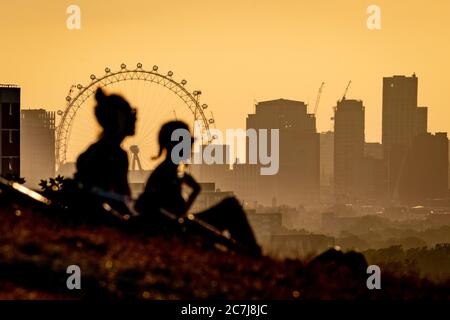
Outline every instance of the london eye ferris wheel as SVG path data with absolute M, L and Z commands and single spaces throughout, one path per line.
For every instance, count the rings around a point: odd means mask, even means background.
M 169 71 L 164 74 L 160 72 L 158 66 L 154 65 L 150 70 L 146 70 L 140 62 L 135 68 L 129 69 L 126 64 L 121 64 L 120 69 L 116 71 L 106 68 L 104 75 L 98 77 L 92 73 L 89 84 L 84 85 L 80 84 L 72 86 L 66 98 L 66 106 L 64 111 L 59 111 L 60 119 L 56 131 L 56 160 L 57 172 L 66 164 L 75 162 L 78 155 L 86 149 L 90 144 L 98 139 L 101 129 L 97 123 L 94 114 L 94 108 L 95 104 L 94 95 L 97 88 L 103 88 L 107 93 L 122 94 L 132 107 L 137 109 L 136 135 L 128 138 L 124 141 L 123 148 L 129 152 L 129 157 L 135 156 L 135 151 L 139 150 L 141 163 L 144 170 L 153 169 L 156 164 L 151 158 L 156 155 L 158 150 L 157 135 L 160 127 L 164 122 L 175 119 L 185 121 L 193 129 L 194 121 L 204 137 L 202 144 L 210 144 L 213 138 L 210 132 L 210 126 L 214 125 L 215 121 L 211 113 L 207 117 L 208 105 L 200 103 L 201 90 L 190 92 L 186 89 L 187 80 L 175 81 L 173 72 Z

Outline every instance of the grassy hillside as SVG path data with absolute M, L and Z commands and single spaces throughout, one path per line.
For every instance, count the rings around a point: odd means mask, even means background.
M 117 298 L 132 299 L 352 299 L 360 298 L 371 299 L 450 298 L 450 285 L 448 281 L 439 284 L 420 278 L 415 274 L 404 274 L 402 270 L 382 272 L 382 290 L 368 290 L 366 286 L 367 275 L 360 270 L 356 272 L 347 266 L 335 262 L 311 263 L 307 261 L 291 260 L 281 261 L 266 257 L 257 258 L 219 250 L 206 245 L 198 238 L 159 236 L 147 236 L 129 233 L 115 227 L 84 225 L 72 225 L 44 215 L 23 210 L 4 209 L 0 213 L 0 299 L 113 299 Z M 66 268 L 73 264 L 79 265 L 82 273 L 82 290 L 68 290 L 66 286 Z

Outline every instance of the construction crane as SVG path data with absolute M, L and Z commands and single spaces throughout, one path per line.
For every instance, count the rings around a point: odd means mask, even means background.
M 348 91 L 351 84 L 351 81 L 349 81 L 344 93 L 342 100 L 345 100 L 346 99 L 346 95 Z
M 325 84 L 325 82 L 322 82 L 320 87 L 318 91 L 317 97 L 315 103 L 314 111 L 314 115 L 316 115 L 318 108 L 322 92 L 323 88 Z
M 350 80 L 347 85 L 345 90 L 341 101 L 345 100 L 350 86 L 351 84 L 351 80 Z M 330 118 L 331 122 L 330 132 L 331 131 L 332 131 L 333 126 L 334 124 L 334 120 L 335 120 L 334 116 Z M 335 106 L 334 111 L 336 111 L 336 107 Z M 338 102 L 339 104 L 339 101 Z

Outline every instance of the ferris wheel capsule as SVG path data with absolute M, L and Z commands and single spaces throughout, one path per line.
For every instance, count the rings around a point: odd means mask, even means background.
M 152 69 L 152 70 L 156 72 L 158 70 L 158 66 L 156 65 L 154 65 Z
M 122 63 L 120 67 L 122 68 L 120 69 L 126 69 L 126 64 Z
M 106 67 L 108 68 L 105 68 L 105 73 L 110 73 L 111 69 L 110 71 L 110 68 Z
M 138 69 L 141 69 L 142 67 L 142 63 L 138 63 L 137 66 Z
M 58 116 L 61 116 L 65 113 L 61 110 L 58 110 L 57 113 Z
M 80 84 L 78 84 L 77 87 L 78 90 L 80 90 L 84 87 Z
M 66 96 L 66 101 L 71 101 L 72 98 L 70 96 Z
M 173 72 L 171 71 L 170 71 L 166 74 L 170 77 L 174 76 L 173 75 Z
M 207 121 L 211 124 L 212 124 L 216 121 L 214 119 L 210 119 Z
M 207 104 L 203 104 L 202 107 L 203 109 L 207 109 L 208 107 L 208 105 Z
M 181 82 L 181 83 L 183 86 L 187 84 L 187 82 L 184 78 Z
M 97 77 L 93 74 L 91 74 L 90 78 L 91 80 L 95 80 L 96 78 Z

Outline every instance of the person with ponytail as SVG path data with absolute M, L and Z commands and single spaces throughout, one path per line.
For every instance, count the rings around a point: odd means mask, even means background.
M 137 200 L 135 208 L 144 218 L 146 227 L 157 232 L 168 232 L 167 225 L 168 220 L 164 217 L 169 214 L 172 219 L 183 218 L 187 216 L 194 201 L 202 189 L 192 176 L 186 173 L 179 174 L 180 161 L 176 161 L 172 153 L 180 142 L 172 140 L 172 136 L 178 129 L 189 133 L 189 128 L 186 123 L 179 121 L 171 121 L 166 123 L 161 127 L 158 138 L 159 146 L 159 153 L 155 159 L 164 156 L 162 163 L 153 171 L 148 180 L 144 191 Z M 230 233 L 232 237 L 253 254 L 261 254 L 261 248 L 257 243 L 244 211 L 237 199 L 233 197 L 228 197 L 213 207 L 201 212 L 193 213 L 189 219 L 199 222 L 206 223 L 220 233 Z M 211 230 L 202 229 L 207 237 Z M 180 157 L 185 159 L 191 156 L 184 154 Z M 186 195 L 184 191 L 190 188 L 190 192 Z M 191 137 L 191 144 L 194 138 Z
M 181 121 L 171 121 L 166 123 L 161 127 L 158 137 L 159 151 L 157 156 L 152 159 L 156 160 L 164 155 L 164 159 L 152 173 L 147 182 L 144 192 L 138 199 L 135 206 L 136 210 L 146 215 L 150 213 L 164 209 L 179 217 L 185 214 L 189 209 L 200 191 L 200 186 L 189 174 L 185 173 L 179 175 L 179 164 L 173 161 L 171 156 L 173 148 L 180 142 L 172 140 L 172 134 L 177 130 L 184 130 L 189 133 L 189 128 L 187 124 Z M 183 184 L 192 190 L 187 199 L 183 198 L 182 192 Z
M 128 183 L 128 169 L 129 165 L 128 158 L 126 151 L 121 148 L 122 141 L 128 136 L 132 136 L 135 134 L 136 110 L 130 107 L 129 103 L 122 97 L 118 95 L 106 95 L 100 87 L 96 92 L 95 97 L 97 104 L 95 108 L 95 115 L 97 120 L 103 129 L 98 141 L 94 143 L 84 152 L 77 158 L 75 180 L 88 190 L 94 188 L 100 189 L 104 191 L 130 197 L 130 189 Z

